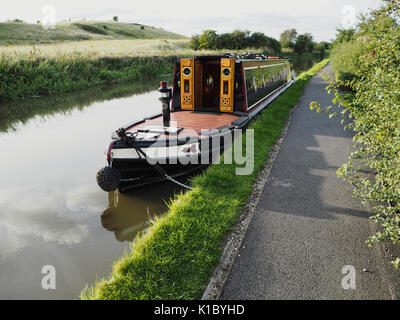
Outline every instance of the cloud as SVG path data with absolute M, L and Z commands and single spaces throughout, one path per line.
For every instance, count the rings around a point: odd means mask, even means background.
M 85 222 L 87 218 L 95 214 L 99 214 L 103 211 L 107 201 L 103 194 L 93 187 L 84 186 L 69 190 L 55 189 L 47 188 L 44 186 L 37 186 L 23 189 L 6 189 L 0 190 L 0 257 L 15 253 L 24 248 L 30 245 L 31 241 L 36 241 L 40 239 L 45 242 L 52 242 L 63 245 L 74 245 L 80 243 L 90 236 L 90 232 L 89 227 Z
M 331 1 L 309 0 L 300 1 L 290 0 L 271 1 L 259 0 L 253 0 L 251 6 L 241 1 L 231 1 L 228 6 L 223 1 L 202 0 L 200 5 L 195 8 L 184 0 L 172 0 L 167 2 L 159 0 L 154 0 L 150 2 L 136 2 L 124 0 L 113 0 L 112 4 L 104 0 L 90 0 L 86 1 L 70 0 L 66 2 L 51 0 L 15 0 L 7 4 L 7 10 L 0 11 L 0 20 L 20 18 L 33 22 L 41 18 L 41 7 L 47 4 L 54 5 L 57 10 L 57 20 L 70 19 L 76 20 L 82 18 L 99 20 L 104 19 L 110 20 L 114 15 L 118 15 L 121 21 L 141 23 L 162 28 L 188 36 L 206 29 L 215 29 L 220 32 L 230 31 L 236 28 L 262 31 L 271 36 L 278 38 L 282 31 L 287 28 L 295 28 L 300 32 L 311 32 L 318 41 L 330 39 L 335 34 L 335 29 L 341 22 L 343 18 L 342 8 L 346 5 L 354 6 L 357 14 L 364 12 L 371 7 L 377 7 L 381 0 L 343 0 Z

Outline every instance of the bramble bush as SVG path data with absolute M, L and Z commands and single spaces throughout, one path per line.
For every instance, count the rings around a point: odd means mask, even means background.
M 338 176 L 351 182 L 355 196 L 360 197 L 364 203 L 369 202 L 373 204 L 375 213 L 371 218 L 381 226 L 378 232 L 369 239 L 367 243 L 371 246 L 376 242 L 389 240 L 394 244 L 400 244 L 400 40 L 400 4 L 398 0 L 385 0 L 381 9 L 371 11 L 368 15 L 362 17 L 353 38 L 362 41 L 365 51 L 358 59 L 348 61 L 357 65 L 349 66 L 356 75 L 352 80 L 340 81 L 335 85 L 332 80 L 328 90 L 336 93 L 332 103 L 337 103 L 341 110 L 342 122 L 346 119 L 351 120 L 347 126 L 355 131 L 354 139 L 356 147 L 348 162 L 337 171 Z M 355 94 L 343 95 L 337 88 L 342 84 L 351 87 Z M 312 102 L 310 108 L 321 112 L 321 106 L 316 102 Z M 391 262 L 398 270 L 400 263 L 400 257 Z M 338 115 L 332 111 L 331 106 L 324 109 L 332 116 Z

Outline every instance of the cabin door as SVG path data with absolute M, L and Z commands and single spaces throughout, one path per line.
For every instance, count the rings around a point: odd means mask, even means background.
M 219 111 L 220 95 L 220 61 L 216 60 L 211 60 L 202 62 L 201 83 L 201 89 L 199 90 L 201 93 L 201 102 L 200 104 L 202 109 L 207 109 L 211 111 Z

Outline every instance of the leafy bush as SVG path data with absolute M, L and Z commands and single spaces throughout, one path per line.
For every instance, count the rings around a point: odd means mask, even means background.
M 343 165 L 337 172 L 339 177 L 349 180 L 354 187 L 353 191 L 355 196 L 360 197 L 364 203 L 373 203 L 376 214 L 372 217 L 381 227 L 379 231 L 371 237 L 367 244 L 372 245 L 377 241 L 389 240 L 394 244 L 400 244 L 400 67 L 400 3 L 396 0 L 385 0 L 385 6 L 378 10 L 374 10 L 367 16 L 363 17 L 357 28 L 356 39 L 364 39 L 364 54 L 355 59 L 350 60 L 348 67 L 357 76 L 353 80 L 344 82 L 354 90 L 354 96 L 343 95 L 338 91 L 338 86 L 332 83 L 329 89 L 335 92 L 335 101 L 343 108 L 342 116 L 351 121 L 347 126 L 355 131 L 356 150 L 351 156 L 349 162 Z M 392 262 L 397 269 L 400 264 L 400 257 Z M 313 102 L 310 107 L 320 109 L 318 104 Z M 337 114 L 331 112 L 329 107 L 325 108 L 332 116 Z M 348 48 L 352 48 L 356 43 L 352 42 Z M 355 52 L 360 53 L 358 48 Z
M 38 53 L 33 51 L 30 56 L 23 59 L 4 55 L 0 56 L 0 99 L 11 99 L 40 96 L 92 87 L 102 84 L 111 83 L 118 83 L 150 77 L 171 72 L 174 63 L 178 57 L 173 55 L 156 57 L 99 57 L 94 55 L 66 54 L 61 53 L 53 58 L 47 58 L 41 57 Z
M 356 29 L 355 28 L 343 29 L 338 28 L 336 33 L 335 38 L 333 42 L 333 45 L 336 45 L 340 43 L 347 42 L 352 40 L 356 40 L 354 38 L 356 31 Z
M 205 30 L 200 36 L 198 42 L 199 40 L 199 45 L 198 49 L 212 49 L 217 47 L 218 43 L 218 36 L 215 30 Z
M 346 42 L 340 42 L 332 48 L 330 55 L 332 64 L 335 71 L 337 79 L 342 81 L 351 80 L 357 77 L 357 73 L 360 67 L 361 63 L 360 58 L 363 57 L 366 52 L 366 45 L 364 41 L 360 40 L 357 41 L 354 40 Z

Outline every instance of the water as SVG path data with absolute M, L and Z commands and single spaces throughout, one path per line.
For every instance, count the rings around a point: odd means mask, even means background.
M 314 64 L 320 62 L 316 60 L 311 56 L 307 56 L 303 55 L 302 56 L 298 56 L 294 58 L 292 63 L 291 64 L 291 68 L 295 73 L 297 75 L 301 75 L 299 74 L 310 69 Z
M 169 200 L 177 189 L 169 182 L 122 194 L 115 192 L 107 194 L 99 189 L 95 181 L 96 170 L 105 165 L 104 152 L 110 140 L 111 132 L 122 125 L 160 111 L 159 92 L 152 90 L 159 85 L 158 80 L 131 85 L 94 89 L 61 96 L 4 103 L 0 105 L 0 299 L 76 299 L 86 284 L 94 284 L 95 278 L 110 275 L 112 262 L 119 258 L 139 231 L 148 225 L 149 217 L 166 212 L 165 201 Z M 44 276 L 41 272 L 44 265 L 53 265 L 56 271 L 56 290 L 43 290 L 41 283 Z

